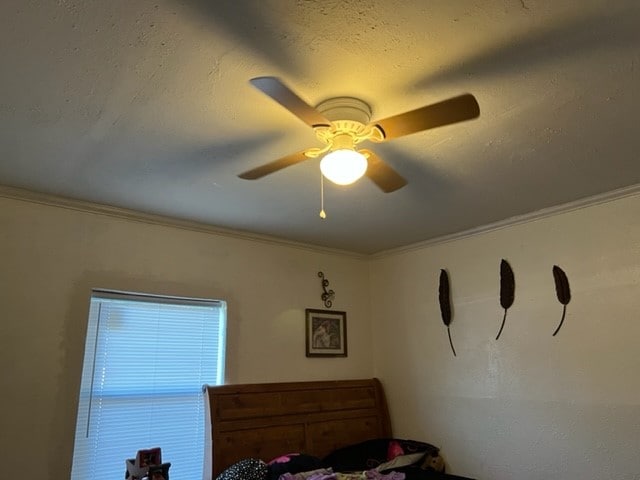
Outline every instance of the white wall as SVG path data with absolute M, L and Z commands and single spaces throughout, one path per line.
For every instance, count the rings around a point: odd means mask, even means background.
M 371 335 L 368 289 L 368 267 L 366 261 L 350 256 L 224 236 L 0 197 L 0 379 L 0 462 L 3 478 L 65 478 L 69 476 L 89 298 L 92 287 L 222 299 L 228 301 L 227 379 L 228 383 L 363 378 L 372 376 Z M 322 308 L 319 269 L 324 271 L 337 295 L 333 308 L 348 311 L 348 357 L 324 359 L 304 357 L 304 308 Z
M 623 480 L 640 479 L 640 246 L 640 195 L 468 238 L 387 256 L 371 261 L 372 303 L 375 372 L 385 384 L 396 435 L 419 438 L 441 446 L 452 472 L 485 480 L 614 479 Z M 449 270 L 455 311 L 451 329 L 458 356 L 453 358 L 441 319 L 437 297 L 440 268 Z M 499 263 L 502 258 L 509 260 L 516 276 L 516 298 L 499 341 L 495 340 L 503 314 L 499 302 Z M 561 318 L 562 305 L 557 301 L 551 270 L 556 263 L 568 274 L 573 296 L 564 325 L 555 338 L 551 336 Z

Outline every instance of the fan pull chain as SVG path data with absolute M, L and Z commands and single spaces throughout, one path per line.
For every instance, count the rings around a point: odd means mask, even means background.
M 319 213 L 320 218 L 324 219 L 326 218 L 326 214 L 324 210 L 324 187 L 323 176 L 322 172 L 320 176 L 321 178 L 321 209 Z

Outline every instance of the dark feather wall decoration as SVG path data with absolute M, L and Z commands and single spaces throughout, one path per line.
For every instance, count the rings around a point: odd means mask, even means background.
M 502 259 L 500 266 L 500 304 L 504 310 L 504 314 L 501 326 L 496 338 L 498 340 L 503 330 L 506 321 L 507 311 L 513 304 L 515 296 L 515 280 L 513 271 L 509 264 L 506 260 Z
M 449 341 L 454 356 L 457 355 L 452 342 L 450 330 L 450 326 L 452 319 L 452 310 L 450 298 L 450 289 L 448 273 L 443 269 L 441 268 L 439 284 L 439 300 L 441 313 L 443 322 L 447 329 Z
M 563 270 L 555 264 L 552 270 L 555 283 L 556 292 L 558 300 L 563 306 L 562 318 L 558 326 L 554 332 L 553 337 L 557 334 L 563 324 L 565 318 L 567 306 L 571 299 L 570 287 L 567 276 Z

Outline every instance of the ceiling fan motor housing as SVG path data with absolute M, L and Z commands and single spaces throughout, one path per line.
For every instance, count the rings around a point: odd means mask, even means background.
M 352 97 L 335 97 L 322 102 L 315 108 L 330 121 L 349 120 L 357 122 L 361 124 L 366 125 L 370 122 L 372 113 L 369 105 L 363 101 Z
M 329 127 L 323 126 L 315 128 L 316 136 L 332 150 L 343 149 L 353 149 L 355 145 L 365 140 L 381 141 L 383 137 L 382 132 L 374 126 L 370 125 L 371 113 L 371 107 L 361 100 L 351 97 L 335 97 L 327 100 L 319 104 L 316 108 L 324 117 L 332 123 Z

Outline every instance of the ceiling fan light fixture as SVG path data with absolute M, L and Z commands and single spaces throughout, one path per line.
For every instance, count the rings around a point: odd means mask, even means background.
M 252 85 L 293 114 L 313 129 L 323 148 L 314 147 L 286 156 L 239 174 L 240 178 L 251 180 L 257 179 L 312 158 L 317 158 L 330 151 L 320 163 L 322 182 L 324 178 L 341 185 L 350 185 L 366 173 L 369 179 L 385 193 L 393 192 L 406 185 L 407 181 L 373 151 L 363 149 L 357 152 L 354 147 L 364 141 L 379 143 L 423 131 L 477 118 L 480 114 L 480 108 L 474 96 L 467 93 L 396 115 L 371 122 L 371 107 L 362 100 L 352 97 L 332 97 L 313 107 L 306 102 L 277 77 L 265 76 L 251 79 Z
M 332 182 L 341 185 L 349 185 L 353 183 L 363 176 L 367 169 L 367 159 L 363 154 L 351 149 L 336 149 L 324 156 L 320 163 L 320 168 L 323 175 Z

